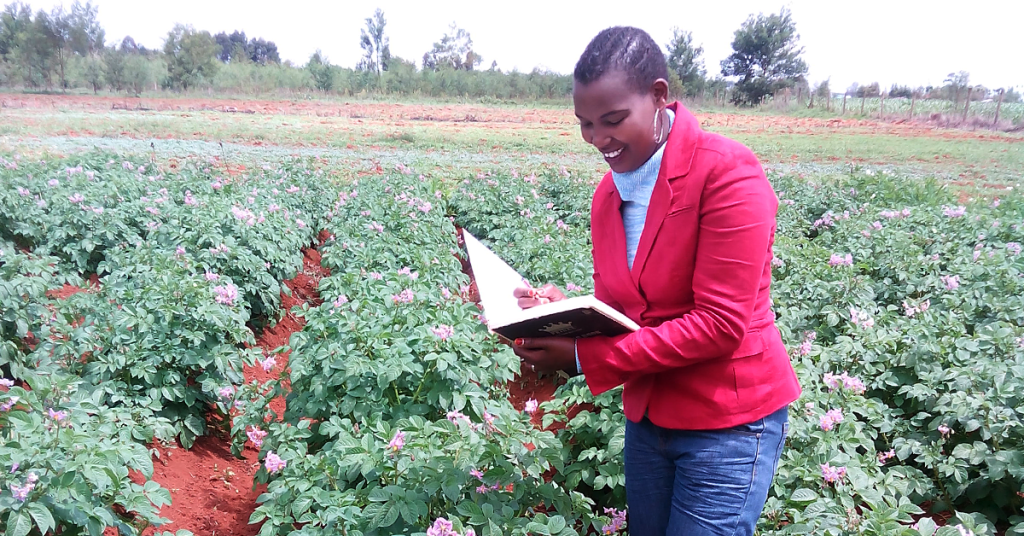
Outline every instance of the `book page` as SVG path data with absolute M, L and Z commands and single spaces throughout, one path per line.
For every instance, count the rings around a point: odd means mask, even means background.
M 467 251 L 481 300 L 488 326 L 501 325 L 523 314 L 513 293 L 514 289 L 524 285 L 523 277 L 468 232 L 462 231 Z

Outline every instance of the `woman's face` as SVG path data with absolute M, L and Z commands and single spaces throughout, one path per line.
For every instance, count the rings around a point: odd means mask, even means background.
M 668 86 L 666 81 L 658 79 L 646 93 L 638 92 L 627 83 L 626 75 L 618 70 L 611 70 L 590 84 L 584 85 L 574 81 L 573 94 L 575 113 L 580 122 L 581 133 L 584 140 L 599 150 L 613 171 L 621 173 L 635 170 L 645 163 L 657 150 L 655 124 L 655 117 L 666 104 Z M 662 142 L 667 136 L 667 125 L 661 124 L 667 117 L 657 119 L 657 127 L 662 130 Z

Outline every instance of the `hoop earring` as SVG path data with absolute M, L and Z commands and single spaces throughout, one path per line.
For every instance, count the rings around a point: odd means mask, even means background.
M 654 139 L 656 145 L 661 143 L 661 136 L 662 138 L 660 123 L 660 118 L 661 114 L 659 109 L 656 113 L 654 123 L 654 128 L 655 132 Z

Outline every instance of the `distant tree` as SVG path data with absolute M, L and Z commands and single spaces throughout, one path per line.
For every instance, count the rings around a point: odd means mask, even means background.
M 872 84 L 865 86 L 860 86 L 855 93 L 855 96 L 859 98 L 870 98 L 877 97 L 881 95 L 880 87 L 878 82 L 873 82 Z
M 469 32 L 456 26 L 454 22 L 450 25 L 450 33 L 445 33 L 440 41 L 434 43 L 432 49 L 423 55 L 423 70 L 436 71 L 445 68 L 470 71 L 482 62 L 482 57 L 473 50 L 473 43 Z
M 891 87 L 888 93 L 889 98 L 906 98 L 908 99 L 914 97 L 914 90 L 907 86 L 906 85 L 902 86 L 894 83 Z
M 168 82 L 174 87 L 186 90 L 196 85 L 202 81 L 211 79 L 216 72 L 217 64 L 217 54 L 220 49 L 216 41 L 209 32 L 205 31 L 200 32 L 189 26 L 177 24 L 169 33 L 165 41 L 164 52 L 167 62 L 168 76 Z
M 5 6 L 0 13 L 0 60 L 11 60 L 17 48 L 21 45 L 26 37 L 27 33 L 31 31 L 32 21 L 32 13 L 29 5 L 18 2 L 14 2 Z
M 1008 87 L 1005 91 L 1003 98 L 1003 102 L 1012 103 L 1018 103 L 1022 102 L 1022 94 L 1013 87 Z
M 245 49 L 248 42 L 248 39 L 245 33 L 236 30 L 230 35 L 224 32 L 219 32 L 213 36 L 220 48 L 217 54 L 218 59 L 225 63 L 231 62 L 232 58 L 238 55 L 239 47 L 242 54 L 245 54 Z
M 831 99 L 830 79 L 826 79 L 815 86 L 813 92 L 816 98 L 820 99 L 820 101 Z
M 104 87 L 105 78 L 104 77 L 104 62 L 96 55 L 89 55 L 85 61 L 83 76 L 85 80 L 94 90 L 94 94 Z
M 734 52 L 721 63 L 723 76 L 738 77 L 732 99 L 736 104 L 751 105 L 759 103 L 763 97 L 785 87 L 791 87 L 804 78 L 808 70 L 807 64 L 800 58 L 804 48 L 798 46 L 799 35 L 789 9 L 783 8 L 778 14 L 750 16 L 735 33 L 732 45 Z
M 143 91 L 156 81 L 156 72 L 158 62 L 139 54 L 125 55 L 124 76 L 124 84 L 126 89 L 136 96 L 142 95 Z
M 276 44 L 272 41 L 268 41 L 261 38 L 247 38 L 245 32 L 236 30 L 229 34 L 225 32 L 219 32 L 213 36 L 219 48 L 217 58 L 224 63 L 251 61 L 263 65 L 270 63 L 280 63 L 280 57 Z
M 949 73 L 944 81 L 947 98 L 952 98 L 954 105 L 958 104 L 961 92 L 965 92 L 969 84 L 970 76 L 968 72 L 964 71 L 957 73 Z
M 249 54 L 249 58 L 254 62 L 263 65 L 270 63 L 280 63 L 280 57 L 276 43 L 259 38 L 251 38 L 247 46 L 247 50 Z
M 666 45 L 668 69 L 677 76 L 684 95 L 692 97 L 701 93 L 705 87 L 706 71 L 701 56 L 703 52 L 703 46 L 694 46 L 692 40 L 692 33 L 688 31 L 683 31 L 676 27 L 673 31 L 673 39 Z
M 388 70 L 388 65 L 390 58 L 389 38 L 384 34 L 386 22 L 382 9 L 377 8 L 373 16 L 365 19 L 365 28 L 361 29 L 360 44 L 363 51 L 363 56 L 357 66 L 357 70 L 373 72 L 377 78 L 377 84 L 379 88 L 382 73 Z
M 145 53 L 145 48 L 137 44 L 131 36 L 127 36 L 123 38 L 120 44 L 119 51 L 126 53 Z
M 93 6 L 89 0 L 84 5 L 76 0 L 72 3 L 68 21 L 70 28 L 70 37 L 69 44 L 73 53 L 83 57 L 104 50 L 105 33 L 98 21 L 98 6 Z
M 53 33 L 53 25 L 50 19 L 50 15 L 43 10 L 39 10 L 33 19 L 31 24 L 19 42 L 19 45 L 15 51 L 24 69 L 24 75 L 26 83 L 34 86 L 44 82 L 48 90 L 52 88 L 52 75 L 56 64 L 54 43 L 59 39 Z
M 105 51 L 102 57 L 104 77 L 108 85 L 116 91 L 120 91 L 124 89 L 125 85 L 125 66 L 128 54 L 122 50 L 118 50 L 111 48 Z
M 313 79 L 316 89 L 325 92 L 331 91 L 334 84 L 334 72 L 326 56 L 325 57 L 318 48 L 310 58 L 306 67 L 309 71 Z
M 846 89 L 845 93 L 848 95 L 856 95 L 860 87 L 858 82 L 854 82 Z

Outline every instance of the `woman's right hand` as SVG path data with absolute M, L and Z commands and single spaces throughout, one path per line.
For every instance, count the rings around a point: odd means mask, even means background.
M 516 289 L 513 294 L 518 300 L 518 304 L 521 309 L 526 309 L 552 302 L 567 299 L 563 292 L 552 284 L 547 284 L 539 288 L 533 288 L 529 286 L 523 286 Z

